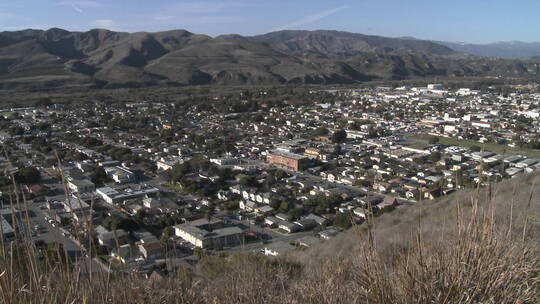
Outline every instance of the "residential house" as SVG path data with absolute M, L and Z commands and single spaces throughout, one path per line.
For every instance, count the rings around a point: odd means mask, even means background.
M 292 233 L 297 232 L 302 228 L 298 225 L 287 221 L 281 221 L 278 226 L 279 229 L 284 231 L 288 233 Z
M 265 225 L 270 226 L 268 227 L 274 228 L 278 227 L 279 223 L 282 221 L 277 218 L 272 216 L 267 216 L 264 221 Z
M 74 192 L 79 193 L 84 193 L 93 192 L 95 191 L 95 187 L 94 183 L 89 180 L 85 179 L 68 179 L 68 183 L 67 184 L 69 189 Z
M 328 225 L 329 223 L 330 222 L 326 219 L 320 216 L 316 215 L 312 213 L 311 213 L 303 218 L 308 219 L 310 219 L 315 221 L 317 225 L 322 226 Z
M 122 263 L 125 264 L 136 259 L 139 255 L 137 250 L 131 245 L 129 244 L 119 246 L 111 251 L 111 256 Z
M 98 242 L 99 244 L 108 248 L 115 248 L 118 246 L 123 245 L 127 243 L 129 239 L 128 238 L 129 236 L 127 232 L 121 229 L 117 229 L 116 231 L 109 231 L 100 226 L 96 228 Z
M 156 242 L 147 243 L 143 243 L 138 245 L 138 248 L 143 257 L 147 260 L 154 260 L 159 259 L 163 257 L 163 253 L 160 242 L 158 241 L 154 241 Z

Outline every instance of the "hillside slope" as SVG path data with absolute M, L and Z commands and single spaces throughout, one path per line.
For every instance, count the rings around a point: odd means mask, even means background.
M 285 30 L 246 38 L 248 39 L 266 43 L 279 50 L 298 55 L 312 55 L 326 57 L 345 57 L 357 55 L 363 53 L 378 53 L 387 54 L 399 51 L 403 51 L 420 54 L 439 55 L 452 55 L 457 53 L 449 48 L 433 42 L 421 40 L 411 40 L 395 38 L 391 38 L 336 31 L 327 31 L 323 30 L 313 31 L 301 31 Z
M 196 274 L 188 264 L 180 264 L 178 269 L 167 276 L 153 275 L 146 279 L 134 273 L 124 274 L 95 274 L 83 277 L 78 268 L 70 268 L 62 259 L 61 253 L 42 258 L 29 241 L 14 249 L 0 241 L 0 265 L 4 271 L 0 277 L 0 303 L 247 303 L 369 303 L 390 304 L 437 303 L 445 304 L 508 303 L 538 303 L 540 299 L 540 216 L 540 189 L 537 185 L 539 174 L 533 174 L 502 182 L 490 188 L 460 192 L 436 201 L 428 201 L 402 208 L 376 218 L 371 225 L 363 225 L 305 251 L 299 250 L 286 257 L 270 259 L 256 254 L 243 253 L 201 256 Z
M 458 219 L 458 205 L 465 216 L 466 222 L 471 218 L 475 204 L 478 206 L 478 217 L 493 216 L 497 237 L 507 238 L 512 242 L 517 242 L 525 235 L 525 240 L 529 245 L 540 248 L 540 173 L 533 173 L 496 184 L 489 188 L 459 191 L 453 194 L 431 201 L 423 201 L 411 206 L 403 206 L 391 212 L 378 217 L 373 220 L 373 234 L 379 251 L 385 256 L 393 256 L 396 248 L 405 248 L 419 235 L 428 243 L 436 242 L 446 238 L 451 239 L 452 235 L 456 233 L 456 223 Z M 303 261 L 318 262 L 338 256 L 346 258 L 353 252 L 359 250 L 361 243 L 350 241 L 359 237 L 365 237 L 367 232 L 366 224 L 341 234 L 331 240 L 299 254 L 292 254 L 296 258 Z
M 155 85 L 179 86 L 186 85 L 304 84 L 334 84 L 353 83 L 372 80 L 406 79 L 429 76 L 446 77 L 500 77 L 536 77 L 540 75 L 540 66 L 534 61 L 503 60 L 473 57 L 456 52 L 447 47 L 428 41 L 389 38 L 332 31 L 285 31 L 250 37 L 230 35 L 213 38 L 181 30 L 152 33 L 126 33 L 103 30 L 93 30 L 86 32 L 71 32 L 60 29 L 30 30 L 14 32 L 0 32 L 0 88 L 43 88 L 69 86 L 115 87 L 135 87 Z

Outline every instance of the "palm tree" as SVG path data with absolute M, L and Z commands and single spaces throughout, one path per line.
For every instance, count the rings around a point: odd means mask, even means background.
M 215 213 L 215 205 L 214 207 L 213 203 L 209 203 L 206 207 L 203 212 L 204 218 L 208 220 L 209 222 L 212 219 Z

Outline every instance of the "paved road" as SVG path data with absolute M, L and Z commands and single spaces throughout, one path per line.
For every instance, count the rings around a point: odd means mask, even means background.
M 313 231 L 304 231 L 290 234 L 280 234 L 280 236 L 276 238 L 272 238 L 269 242 L 265 243 L 258 241 L 248 243 L 228 249 L 224 250 L 230 252 L 242 251 L 246 251 L 259 252 L 265 248 L 271 246 L 276 243 L 283 243 L 287 244 L 298 240 L 304 237 L 308 236 L 312 236 L 314 235 Z M 280 233 L 275 233 L 278 234 Z
M 32 201 L 28 201 L 28 209 L 33 215 L 30 219 L 31 228 L 32 226 L 39 225 L 46 228 L 46 232 L 41 233 L 34 237 L 35 240 L 42 240 L 46 243 L 57 243 L 62 244 L 64 248 L 68 253 L 71 256 L 75 257 L 83 272 L 98 272 L 106 269 L 96 261 L 89 257 L 84 257 L 84 250 L 75 240 L 71 238 L 69 234 L 66 234 L 67 231 L 59 227 L 54 227 L 45 220 L 46 212 L 40 209 L 40 205 L 44 207 L 45 203 L 35 203 Z
M 247 243 L 231 248 L 226 249 L 225 251 L 258 251 L 265 248 L 274 243 L 287 243 L 292 242 L 307 236 L 313 236 L 315 232 L 311 231 L 302 231 L 290 234 L 286 234 L 278 232 L 274 229 L 272 229 L 258 225 L 254 225 L 250 224 L 248 220 L 241 220 L 227 219 L 236 224 L 238 224 L 247 227 L 246 232 L 255 232 L 259 235 L 266 235 L 267 237 L 265 244 L 261 241 L 256 241 Z

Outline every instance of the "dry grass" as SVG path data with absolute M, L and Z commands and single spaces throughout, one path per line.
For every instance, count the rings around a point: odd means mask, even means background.
M 40 260 L 31 242 L 21 241 L 18 247 L 3 243 L 0 282 L 1 303 L 381 303 L 525 303 L 540 303 L 540 265 L 538 188 L 532 175 L 499 184 L 493 188 L 460 193 L 440 201 L 403 209 L 369 222 L 366 227 L 358 227 L 320 248 L 285 259 L 273 260 L 247 254 L 238 254 L 227 257 L 209 257 L 202 260 L 201 274 L 195 275 L 189 270 L 181 269 L 167 278 L 159 281 L 149 281 L 135 275 L 99 274 L 84 276 L 77 270 L 62 262 L 62 256 Z M 299 266 L 298 261 L 306 259 L 313 261 Z

